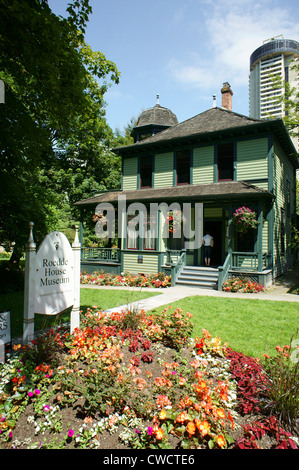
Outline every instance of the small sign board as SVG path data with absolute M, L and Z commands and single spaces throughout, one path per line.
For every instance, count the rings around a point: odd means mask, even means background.
M 0 78 L 0 103 L 5 103 L 5 87 L 4 83 Z
M 81 245 L 78 238 L 78 227 L 76 226 L 76 232 L 74 241 L 71 246 L 66 236 L 63 233 L 56 231 L 49 233 L 42 242 L 37 252 L 33 236 L 33 222 L 29 222 L 30 232 L 25 253 L 25 276 L 24 299 L 23 338 L 23 342 L 26 343 L 34 338 L 34 318 L 35 314 L 55 315 L 71 307 L 70 318 L 70 328 L 71 334 L 76 328 L 80 328 L 80 261 Z
M 50 315 L 54 315 L 66 309 L 74 304 L 74 258 L 72 248 L 66 236 L 60 232 L 51 232 L 45 238 L 41 244 L 39 249 L 36 254 L 35 263 L 35 313 Z
M 3 343 L 4 344 L 10 343 L 11 341 L 11 312 L 9 311 L 3 311 L 5 312 L 0 312 L 0 339 Z
M 11 313 L 10 311 L 6 311 L 4 312 L 0 312 L 0 363 L 5 363 L 5 344 L 10 343 L 11 343 Z

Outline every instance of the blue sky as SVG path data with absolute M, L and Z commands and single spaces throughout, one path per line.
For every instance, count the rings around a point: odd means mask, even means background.
M 160 105 L 172 109 L 180 122 L 190 118 L 212 107 L 213 94 L 216 95 L 217 106 L 221 106 L 221 87 L 224 82 L 229 82 L 233 91 L 233 111 L 249 115 L 249 59 L 252 52 L 269 38 L 280 35 L 287 39 L 299 40 L 299 12 L 297 0 L 225 0 L 89 0 L 93 10 L 86 31 L 86 42 L 95 50 L 101 51 L 107 58 L 115 63 L 121 74 L 119 85 L 113 85 L 105 95 L 107 121 L 113 130 L 118 129 L 122 131 L 132 118 L 136 118 L 145 109 L 153 107 L 156 103 L 156 95 L 160 94 Z M 68 0 L 49 0 L 48 3 L 55 14 L 64 16 Z

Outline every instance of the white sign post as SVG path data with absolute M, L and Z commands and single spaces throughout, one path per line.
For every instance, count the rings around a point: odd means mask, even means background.
M 30 235 L 26 250 L 25 271 L 24 319 L 24 328 L 23 337 L 24 343 L 33 339 L 34 333 L 34 314 L 55 315 L 72 306 L 71 321 L 71 334 L 80 324 L 79 308 L 80 306 L 80 256 L 81 246 L 78 240 L 78 229 L 76 226 L 76 236 L 72 247 L 63 233 L 55 231 L 48 234 L 43 241 L 36 254 L 32 233 L 33 223 L 30 223 Z
M 79 241 L 78 234 L 78 227 L 76 227 L 76 233 L 74 241 L 72 245 L 73 255 L 73 259 L 74 273 L 73 277 L 74 281 L 73 292 L 74 292 L 73 297 L 74 301 L 73 306 L 71 313 L 71 322 L 70 331 L 72 334 L 75 329 L 80 327 L 80 274 L 81 252 L 81 245 Z
M 32 221 L 29 225 L 30 229 L 29 240 L 28 240 L 25 252 L 25 275 L 24 298 L 24 307 L 23 330 L 23 337 L 24 343 L 26 343 L 34 338 L 34 317 L 35 290 L 34 265 L 36 249 L 36 245 L 33 238 L 33 224 Z

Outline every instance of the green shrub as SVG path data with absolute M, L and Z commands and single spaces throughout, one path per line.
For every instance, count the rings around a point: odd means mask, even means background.
M 271 357 L 264 355 L 264 362 L 263 366 L 268 378 L 268 399 L 264 409 L 269 409 L 271 413 L 279 417 L 279 419 L 290 432 L 296 431 L 296 422 L 299 416 L 299 361 L 295 354 L 290 352 L 292 345 L 297 344 L 297 341 L 294 343 L 292 338 L 290 345 L 276 346 L 277 356 Z
M 24 271 L 21 269 L 11 268 L 10 263 L 9 265 L 9 260 L 0 260 L 0 293 L 6 293 L 18 291 L 24 289 Z

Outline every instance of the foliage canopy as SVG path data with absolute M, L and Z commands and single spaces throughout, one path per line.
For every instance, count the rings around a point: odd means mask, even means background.
M 104 95 L 110 85 L 119 83 L 120 74 L 114 63 L 108 60 L 102 52 L 94 52 L 84 40 L 86 24 L 92 11 L 88 0 L 74 0 L 68 5 L 66 18 L 54 15 L 46 0 L 0 0 L 0 78 L 5 84 L 5 103 L 0 104 L 0 155 L 1 161 L 0 184 L 0 242 L 8 247 L 15 243 L 15 252 L 22 250 L 27 239 L 27 229 L 30 219 L 35 223 L 35 235 L 41 239 L 49 229 L 57 228 L 59 209 L 68 211 L 71 217 L 77 217 L 70 205 L 75 200 L 90 195 L 91 189 L 105 189 L 119 185 L 120 163 L 110 151 L 110 144 L 114 136 L 106 122 Z

